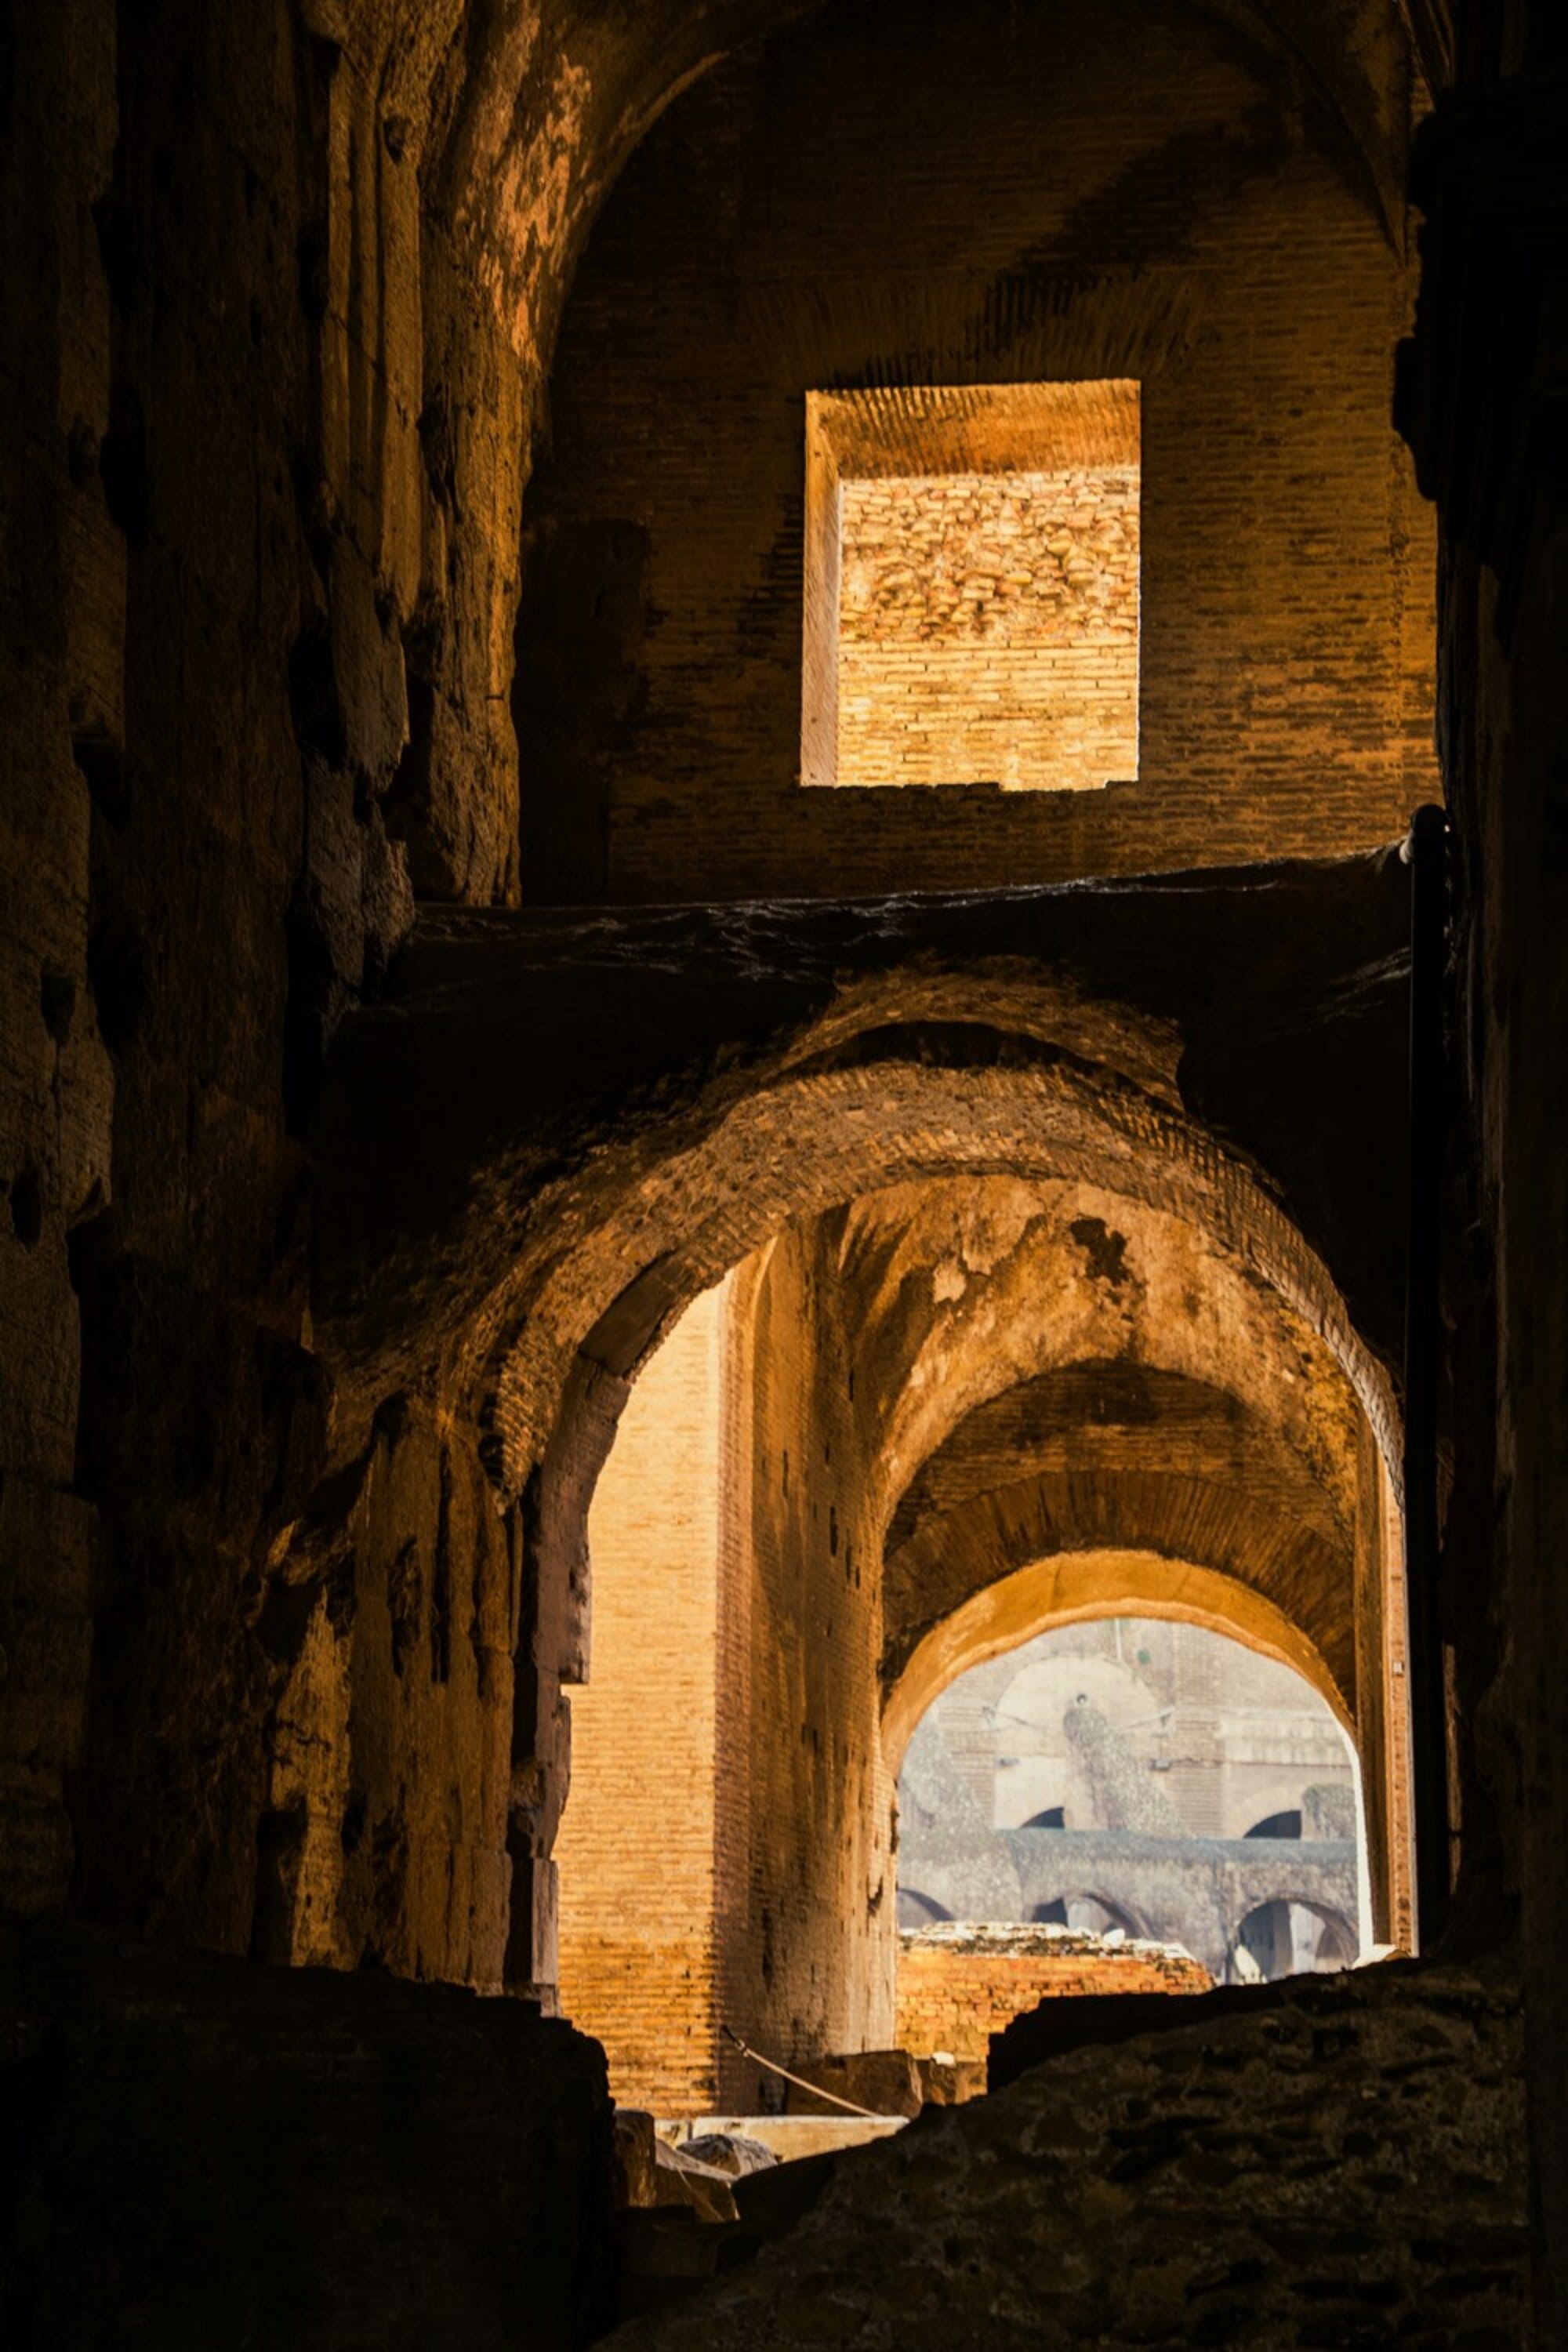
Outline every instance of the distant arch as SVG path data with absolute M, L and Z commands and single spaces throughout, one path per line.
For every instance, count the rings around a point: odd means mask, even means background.
M 1077 1932 L 1104 1935 L 1119 1932 L 1134 1940 L 1153 1940 L 1148 1923 L 1126 1902 L 1096 1890 L 1074 1889 L 1033 1906 L 1029 1916 L 1033 1923 L 1062 1926 Z
M 1352 1923 L 1340 1909 L 1307 1895 L 1284 1893 L 1255 1906 L 1239 1920 L 1228 1945 L 1226 1972 L 1228 1981 L 1276 1980 L 1289 1974 L 1329 1971 L 1353 1966 L 1359 1955 L 1359 1940 Z
M 921 1890 L 900 1885 L 897 1895 L 898 1924 L 900 1929 L 918 1929 L 936 1923 L 951 1921 L 953 1916 L 950 1910 Z
M 1247 1839 L 1299 1840 L 1303 1837 L 1303 1813 L 1300 1807 L 1279 1811 L 1255 1822 L 1244 1834 Z
M 1058 1625 L 1107 1617 L 1164 1618 L 1196 1623 L 1290 1666 L 1322 1696 L 1343 1728 L 1354 1735 L 1347 1703 L 1320 1651 L 1279 1609 L 1254 1588 L 1206 1567 L 1151 1553 L 1089 1549 L 1041 1559 L 984 1589 L 937 1625 L 919 1643 L 885 1701 L 882 1740 L 889 1771 L 895 1779 L 914 1727 L 942 1691 L 967 1670 Z

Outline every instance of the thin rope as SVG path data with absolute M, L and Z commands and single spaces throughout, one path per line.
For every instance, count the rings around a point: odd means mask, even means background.
M 746 2043 L 728 2024 L 721 2024 L 721 2031 L 742 2053 L 787 2082 L 856 2116 L 874 2120 L 885 2120 L 877 2111 L 861 2106 L 799 2076 L 767 2058 Z

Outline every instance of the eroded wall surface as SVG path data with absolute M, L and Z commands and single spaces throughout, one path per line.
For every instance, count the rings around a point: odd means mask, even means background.
M 746 2352 L 929 2336 L 994 2352 L 1028 2352 L 1044 2339 L 1133 2347 L 1216 2342 L 1440 2341 L 1470 2334 L 1508 2345 L 1529 2341 L 1521 2026 L 1516 1994 L 1503 1981 L 1437 1969 L 1350 1972 L 1242 1994 L 1217 2015 L 1202 2000 L 1172 2001 L 1161 2030 L 1058 2050 L 988 2098 L 934 2111 L 845 2165 L 786 2244 L 716 2281 L 703 2297 L 703 2325 Z M 691 2312 L 640 2317 L 623 2332 L 628 2352 L 661 2352 L 690 2342 Z
M 1095 789 L 1136 777 L 1138 760 L 1138 488 L 1135 469 L 1003 477 L 963 475 L 843 482 L 836 782 L 844 785 L 937 785 L 986 781 L 1015 789 Z
M 896 1891 L 891 1849 L 892 1792 L 881 1757 L 879 1728 L 880 1580 L 865 1456 L 858 1446 L 854 1405 L 857 1374 L 866 1377 L 851 1299 L 838 1286 L 831 1241 L 819 1224 L 785 1231 L 735 1290 L 742 1321 L 729 1409 L 751 1442 L 729 1490 L 729 1585 L 745 1629 L 744 1711 L 721 1719 L 721 1843 L 720 1903 L 728 1957 L 723 1989 L 729 2022 L 776 2061 L 891 2043 Z M 731 2057 L 722 2081 L 725 2102 L 759 2096 L 756 2070 Z
M 5 67 L 6 309 L 16 340 L 5 404 L 5 1006 L 4 1514 L 6 1626 L 27 1696 L 7 1778 L 6 1891 L 30 1907 L 62 1899 L 238 1950 L 249 1946 L 271 1796 L 266 1727 L 295 1670 L 301 1564 L 276 1572 L 333 1458 L 331 1383 L 311 1347 L 305 1130 L 322 1052 L 343 1012 L 370 993 L 412 917 L 413 893 L 494 902 L 514 887 L 515 766 L 502 697 L 524 429 L 519 355 L 421 188 L 434 75 L 451 37 L 429 11 L 387 67 L 395 11 L 211 10 L 168 0 L 134 11 L 87 0 L 19 22 Z M 368 1830 L 400 1816 L 414 1843 L 472 1804 L 391 1762 L 374 1728 L 407 1688 L 362 1656 L 362 1689 L 333 1703 L 366 1752 L 353 1769 Z M 440 1864 L 390 1941 L 442 1973 L 462 1974 L 467 1903 Z M 440 1504 L 435 1468 L 392 1553 Z

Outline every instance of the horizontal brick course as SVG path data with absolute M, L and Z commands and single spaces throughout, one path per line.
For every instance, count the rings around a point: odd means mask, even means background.
M 1136 777 L 1138 667 L 1138 474 L 1135 466 L 1110 468 L 847 480 L 840 486 L 841 573 L 837 624 L 837 782 L 844 785 L 994 782 L 1011 788 L 1084 789 Z

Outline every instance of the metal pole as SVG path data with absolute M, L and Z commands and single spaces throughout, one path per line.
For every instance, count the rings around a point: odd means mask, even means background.
M 1415 813 L 1403 854 L 1411 874 L 1409 1204 L 1405 1324 L 1404 1484 L 1409 1691 L 1415 1811 L 1417 1946 L 1426 1951 L 1439 1939 L 1447 1913 L 1450 1879 L 1446 1685 L 1438 1596 L 1437 1386 L 1440 1341 L 1440 1232 L 1444 1120 L 1444 998 L 1447 918 L 1447 817 L 1443 808 L 1426 804 Z

